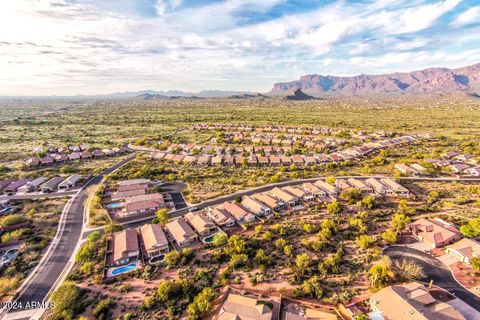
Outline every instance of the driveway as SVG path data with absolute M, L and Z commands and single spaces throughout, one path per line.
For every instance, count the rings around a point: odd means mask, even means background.
M 425 282 L 430 282 L 432 279 L 434 284 L 448 291 L 458 298 L 462 300 L 478 311 L 480 311 L 480 297 L 464 288 L 455 280 L 450 271 L 441 261 L 425 253 L 411 248 L 398 246 L 394 246 L 390 247 L 387 247 L 382 254 L 389 256 L 393 260 L 398 260 L 403 259 L 412 260 L 424 268 L 425 277 L 418 279 Z

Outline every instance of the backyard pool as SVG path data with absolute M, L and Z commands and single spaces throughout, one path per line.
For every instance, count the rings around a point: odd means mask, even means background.
M 114 202 L 116 203 L 111 203 L 107 205 L 107 208 L 110 209 L 115 209 L 123 207 L 123 204 L 119 202 Z
M 122 267 L 116 268 L 112 270 L 111 274 L 114 276 L 129 272 L 135 269 L 136 269 L 137 265 L 134 263 L 127 265 Z
M 205 243 L 212 243 L 214 238 L 214 236 L 210 236 L 203 239 L 204 244 Z
M 0 260 L 0 265 L 6 264 L 7 263 L 13 260 L 17 255 L 19 251 L 18 249 L 11 249 L 7 251 L 6 252 Z

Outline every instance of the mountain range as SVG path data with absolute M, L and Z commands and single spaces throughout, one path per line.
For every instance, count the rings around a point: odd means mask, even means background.
M 480 97 L 480 62 L 470 66 L 456 69 L 440 68 L 432 68 L 405 73 L 396 73 L 377 75 L 359 75 L 350 77 L 328 76 L 314 74 L 302 76 L 299 80 L 288 82 L 283 82 L 274 84 L 272 90 L 267 94 L 271 96 L 286 96 L 294 90 L 299 89 L 305 93 L 316 97 L 367 96 L 432 96 L 455 95 Z

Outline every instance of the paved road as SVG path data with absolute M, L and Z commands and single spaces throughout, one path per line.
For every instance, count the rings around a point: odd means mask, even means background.
M 389 256 L 393 259 L 409 259 L 414 261 L 423 267 L 425 277 L 419 280 L 426 282 L 430 282 L 432 279 L 434 284 L 448 291 L 474 308 L 478 311 L 480 311 L 480 297 L 464 288 L 455 280 L 450 271 L 441 261 L 423 252 L 407 247 L 393 246 L 385 249 L 383 253 Z
M 8 196 L 7 195 L 7 199 L 12 200 L 26 200 L 33 199 L 52 198 L 56 198 L 67 197 L 72 196 L 76 194 L 78 190 L 78 188 L 76 189 L 67 191 L 50 193 L 31 193 Z
M 74 254 L 77 243 L 81 238 L 84 220 L 84 203 L 88 196 L 86 187 L 100 183 L 104 176 L 110 173 L 134 158 L 134 155 L 117 163 L 106 170 L 101 174 L 88 181 L 77 195 L 72 198 L 70 205 L 66 209 L 64 222 L 60 222 L 60 226 L 58 239 L 52 241 L 52 248 L 45 259 L 35 271 L 31 279 L 18 294 L 16 301 L 21 307 L 17 310 L 10 310 L 9 313 L 19 312 L 25 309 L 27 303 L 37 302 L 40 303 L 46 301 L 49 293 L 54 287 L 56 283 L 62 276 L 69 260 Z

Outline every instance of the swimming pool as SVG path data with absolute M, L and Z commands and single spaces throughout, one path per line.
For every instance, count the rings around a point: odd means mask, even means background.
M 5 253 L 3 257 L 1 257 L 0 264 L 1 265 L 5 264 L 13 260 L 18 254 L 19 250 L 17 249 L 10 249 Z
M 126 266 L 120 267 L 113 270 L 112 271 L 112 275 L 118 275 L 129 272 L 135 269 L 136 269 L 137 265 L 134 263 L 133 263 Z
M 110 209 L 114 209 L 123 207 L 123 204 L 119 202 L 114 202 L 116 203 L 111 203 L 107 205 L 107 208 Z

